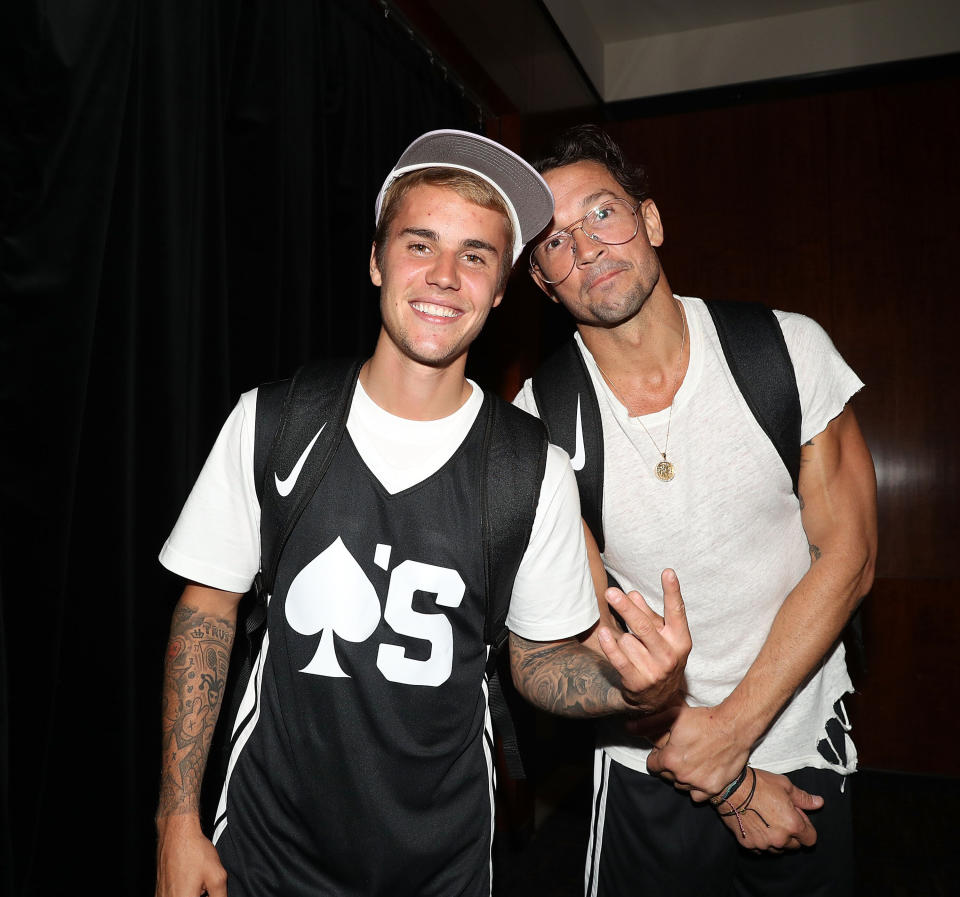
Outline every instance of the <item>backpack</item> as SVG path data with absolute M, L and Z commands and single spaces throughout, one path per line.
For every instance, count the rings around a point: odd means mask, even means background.
M 222 785 L 236 733 L 243 729 L 238 710 L 265 631 L 267 608 L 283 548 L 326 472 L 343 436 L 361 365 L 361 361 L 330 360 L 303 365 L 290 380 L 265 384 L 258 389 L 254 447 L 255 482 L 261 507 L 261 565 L 251 592 L 243 597 L 239 614 L 246 636 L 235 641 L 223 715 L 229 731 L 218 726 L 217 739 L 210 755 L 215 761 L 210 787 Z M 480 413 L 486 415 L 480 481 L 482 548 L 486 584 L 484 638 L 490 648 L 487 665 L 489 709 L 502 743 L 507 769 L 513 778 L 524 778 L 515 731 L 503 691 L 499 662 L 508 639 L 506 620 L 514 581 L 530 537 L 546 463 L 547 439 L 544 426 L 538 420 L 489 394 Z M 281 497 L 277 488 L 268 488 L 271 473 L 279 479 L 289 476 L 299 462 L 303 465 L 288 496 Z M 326 421 L 304 461 L 300 457 L 322 421 Z
M 772 310 L 760 304 L 713 300 L 704 302 L 714 321 L 726 361 L 751 411 L 779 454 L 791 478 L 793 490 L 797 495 L 800 460 L 801 409 L 795 373 L 778 320 Z M 534 397 L 551 442 L 563 447 L 572 459 L 581 499 L 581 511 L 602 553 L 605 543 L 602 522 L 603 474 L 604 468 L 602 427 L 598 400 L 582 355 L 573 340 L 568 340 L 539 368 L 532 381 Z

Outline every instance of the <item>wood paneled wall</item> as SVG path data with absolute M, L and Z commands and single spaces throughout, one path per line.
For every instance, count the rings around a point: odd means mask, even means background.
M 960 316 L 956 268 L 960 252 L 960 76 L 946 75 L 677 113 L 607 121 L 605 126 L 633 157 L 646 163 L 667 236 L 661 257 L 673 290 L 687 295 L 760 301 L 817 318 L 867 386 L 853 404 L 876 462 L 879 489 L 880 549 L 877 583 L 864 608 L 867 669 L 855 674 L 854 726 L 864 767 L 960 775 L 958 646 L 960 586 L 960 409 L 955 395 L 960 376 Z M 515 275 L 505 308 L 491 335 L 516 353 L 497 368 L 505 392 L 511 392 L 552 340 L 559 321 L 521 275 Z M 542 134 L 558 122 L 512 117 L 497 122 L 499 138 L 522 153 L 534 155 Z

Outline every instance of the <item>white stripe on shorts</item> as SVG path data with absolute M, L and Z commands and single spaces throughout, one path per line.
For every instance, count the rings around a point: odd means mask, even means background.
M 595 748 L 593 786 L 593 810 L 591 814 L 591 824 L 585 871 L 585 897 L 597 897 L 599 867 L 610 772 L 611 758 L 599 747 Z

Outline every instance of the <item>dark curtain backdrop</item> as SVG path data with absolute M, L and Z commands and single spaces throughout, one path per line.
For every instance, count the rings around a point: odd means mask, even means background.
M 376 336 L 379 314 L 367 273 L 374 200 L 383 178 L 409 139 L 433 127 L 481 128 L 478 112 L 374 0 L 54 0 L 3 4 L 0 38 L 2 104 L 0 378 L 0 886 L 1 894 L 151 893 L 162 652 L 179 581 L 163 572 L 155 559 L 221 423 L 240 391 L 289 371 L 310 355 L 368 352 Z

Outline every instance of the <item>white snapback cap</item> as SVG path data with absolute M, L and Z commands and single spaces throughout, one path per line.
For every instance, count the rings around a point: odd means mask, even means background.
M 428 132 L 413 141 L 402 154 L 384 182 L 376 200 L 375 220 L 379 222 L 384 195 L 392 183 L 401 176 L 415 170 L 432 167 L 452 168 L 471 172 L 491 184 L 503 198 L 508 208 L 514 231 L 513 263 L 517 261 L 526 243 L 540 232 L 552 218 L 554 207 L 553 196 L 542 177 L 522 158 L 493 140 L 471 132 L 449 129 Z

